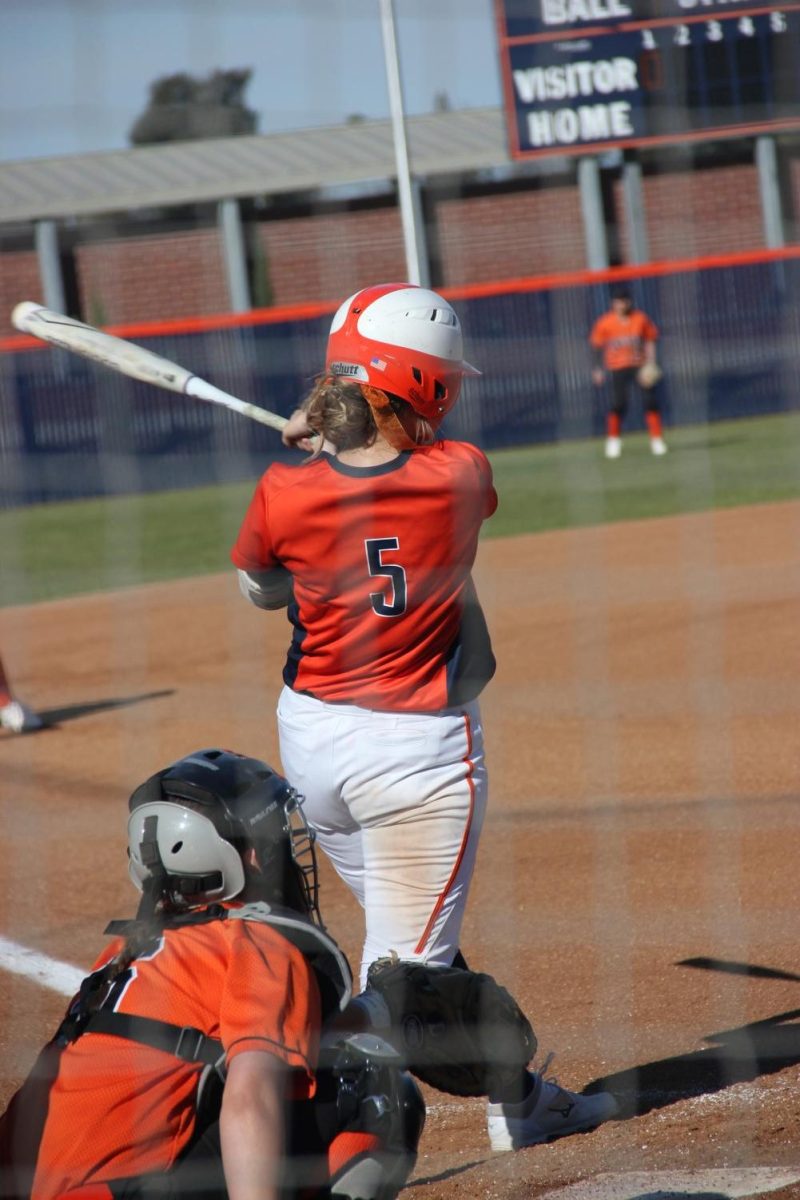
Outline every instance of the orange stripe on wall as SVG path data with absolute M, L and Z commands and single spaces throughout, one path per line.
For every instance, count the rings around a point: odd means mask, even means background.
M 129 340 L 140 338 L 207 332 L 230 328 L 247 327 L 313 318 L 335 312 L 342 300 L 334 300 L 280 307 L 255 309 L 243 314 L 218 314 L 181 318 L 174 318 L 100 327 L 107 333 Z M 42 343 L 29 335 L 19 334 L 0 339 L 0 351 L 15 351 L 42 347 Z
M 461 300 L 633 280 L 706 270 L 800 259 L 800 245 L 773 250 L 760 249 L 677 260 L 668 260 L 593 271 L 585 270 L 554 275 L 521 277 L 507 280 L 455 287 L 443 287 L 437 290 L 448 299 Z M 228 328 L 242 328 L 314 318 L 335 312 L 341 300 L 331 300 L 297 305 L 255 309 L 243 314 L 222 314 L 152 321 L 104 327 L 106 332 L 129 339 L 215 331 Z M 0 339 L 0 353 L 43 348 L 43 343 L 28 335 L 19 334 Z
M 580 271 L 548 276 L 524 277 L 492 283 L 479 284 L 440 290 L 450 299 L 467 299 L 518 292 L 527 292 L 631 280 L 719 268 L 741 266 L 800 258 L 800 245 L 771 251 L 763 249 L 681 260 L 669 260 L 594 271 Z

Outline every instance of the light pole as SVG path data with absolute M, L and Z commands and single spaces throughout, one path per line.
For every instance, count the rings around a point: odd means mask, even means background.
M 406 260 L 408 282 L 427 285 L 428 275 L 418 201 L 411 177 L 405 128 L 403 101 L 393 8 L 393 0 L 379 0 L 380 6 L 388 91 L 393 134 L 400 211 Z

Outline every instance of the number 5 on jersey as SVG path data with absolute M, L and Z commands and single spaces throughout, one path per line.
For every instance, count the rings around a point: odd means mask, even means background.
M 399 539 L 395 537 L 365 539 L 365 548 L 369 574 L 373 577 L 382 577 L 388 579 L 391 585 L 391 599 L 382 591 L 369 593 L 373 610 L 379 617 L 399 617 L 405 612 L 407 603 L 407 591 L 405 569 L 399 564 L 384 560 L 384 553 L 399 550 Z

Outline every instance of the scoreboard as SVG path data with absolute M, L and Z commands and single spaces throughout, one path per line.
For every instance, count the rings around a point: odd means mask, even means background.
M 742 0 L 495 0 L 511 156 L 523 159 L 547 154 L 596 153 L 613 148 L 748 135 L 800 128 L 800 0 L 775 5 Z

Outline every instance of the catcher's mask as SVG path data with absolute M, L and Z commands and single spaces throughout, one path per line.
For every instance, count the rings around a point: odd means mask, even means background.
M 242 895 L 290 908 L 322 925 L 317 902 L 317 874 L 314 838 L 301 811 L 301 798 L 283 777 L 262 761 L 219 749 L 205 749 L 196 751 L 149 778 L 134 791 L 129 801 L 129 871 L 136 888 L 150 895 L 155 905 L 167 910 L 200 907 Z M 241 857 L 249 849 L 253 849 L 258 869 L 249 868 Z
M 333 317 L 326 354 L 326 374 L 360 383 L 382 433 L 387 436 L 385 423 L 391 420 L 391 402 L 403 401 L 422 421 L 417 423 L 412 416 L 401 423 L 411 445 L 432 440 L 432 433 L 457 401 L 464 375 L 480 375 L 479 371 L 464 360 L 460 321 L 449 303 L 434 291 L 406 283 L 390 283 L 365 288 L 343 302 Z

